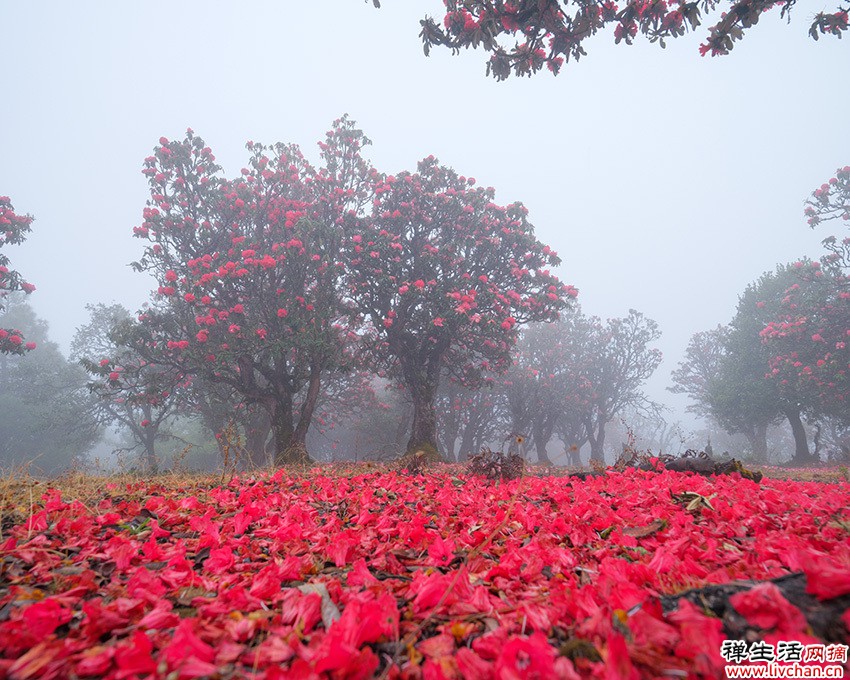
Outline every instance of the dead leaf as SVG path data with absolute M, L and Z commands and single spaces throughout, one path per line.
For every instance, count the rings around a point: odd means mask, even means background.
M 312 584 L 308 583 L 297 587 L 299 591 L 305 594 L 315 593 L 321 596 L 321 613 L 323 625 L 326 631 L 330 628 L 331 624 L 341 618 L 341 614 L 335 603 L 333 602 L 325 585 L 321 583 Z
M 666 527 L 666 521 L 661 519 L 656 519 L 648 525 L 643 527 L 626 527 L 622 528 L 621 533 L 624 535 L 639 538 L 643 538 L 656 533 Z

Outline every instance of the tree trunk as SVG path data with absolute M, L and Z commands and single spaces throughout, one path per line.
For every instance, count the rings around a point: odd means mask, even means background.
M 266 453 L 266 443 L 269 437 L 271 428 L 268 415 L 264 410 L 256 409 L 255 412 L 249 414 L 245 420 L 246 440 L 246 448 L 248 456 L 248 465 L 253 468 L 262 468 L 267 466 L 269 462 Z
M 281 398 L 272 402 L 267 402 L 274 441 L 274 463 L 275 467 L 290 464 L 300 464 L 310 462 L 303 445 L 299 446 L 295 439 L 295 429 L 293 425 L 293 407 L 291 395 L 286 395 Z
M 412 452 L 424 448 L 431 448 L 436 452 L 438 447 L 436 433 L 436 414 L 434 406 L 436 386 L 425 383 L 410 386 L 410 388 L 414 411 L 410 438 L 407 445 L 407 451 Z
M 605 462 L 604 450 L 605 428 L 604 424 L 602 424 L 598 435 L 594 438 L 590 440 L 591 446 L 591 453 L 590 458 L 601 463 Z
M 310 374 L 307 392 L 305 399 L 301 407 L 299 417 L 299 421 L 293 436 L 294 442 L 297 446 L 304 447 L 306 440 L 307 433 L 309 429 L 319 396 L 321 379 L 321 367 L 317 364 L 312 364 L 310 370 Z
M 534 442 L 538 458 L 538 463 L 547 466 L 553 466 L 552 462 L 549 458 L 546 448 L 548 442 L 551 437 L 551 432 L 548 437 L 543 426 L 539 424 L 535 424 L 534 431 Z
M 155 435 L 151 432 L 144 432 L 145 461 L 150 474 L 158 474 L 158 463 L 155 451 L 154 442 Z
M 568 466 L 573 467 L 581 467 L 580 445 L 574 443 L 569 446 L 565 446 L 565 455 L 567 456 Z
M 458 452 L 458 462 L 462 462 L 468 460 L 470 456 L 478 452 L 476 447 L 475 436 L 476 428 L 474 427 L 472 422 L 468 422 L 464 428 L 461 440 L 460 448 Z
M 750 444 L 752 450 L 754 462 L 767 463 L 767 424 L 754 425 L 750 431 L 744 433 Z
M 604 451 L 605 429 L 606 422 L 601 413 L 598 418 L 596 428 L 589 417 L 586 421 L 585 425 L 589 443 L 591 447 L 590 460 L 595 460 L 601 463 L 605 462 Z
M 459 456 L 462 451 L 462 443 L 461 450 L 456 453 L 456 448 L 459 431 L 459 425 L 456 418 L 450 417 L 448 422 L 443 428 L 441 439 L 442 446 L 446 456 L 452 460 L 458 460 Z
M 791 462 L 796 465 L 807 466 L 815 462 L 809 450 L 806 432 L 801 419 L 799 408 L 790 408 L 785 410 L 785 414 L 791 426 L 795 442 L 795 453 Z
M 144 404 L 142 410 L 144 420 L 150 423 L 145 427 L 141 427 L 140 433 L 145 451 L 145 463 L 150 474 L 158 474 L 158 462 L 155 450 L 155 445 L 156 433 L 160 424 L 159 422 L 154 423 L 153 410 L 149 404 Z

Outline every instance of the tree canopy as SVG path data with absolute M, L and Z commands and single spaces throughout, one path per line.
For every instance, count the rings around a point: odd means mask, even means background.
M 698 49 L 702 55 L 724 55 L 729 53 L 747 30 L 755 26 L 766 11 L 774 10 L 789 18 L 797 0 L 630 0 L 620 3 L 609 0 L 444 0 L 445 10 L 441 22 L 428 16 L 421 21 L 420 36 L 427 56 L 433 47 L 445 47 L 457 53 L 462 49 L 481 49 L 490 54 L 486 72 L 501 81 L 512 75 L 530 76 L 546 68 L 556 75 L 567 62 L 586 56 L 586 41 L 597 33 L 612 31 L 615 43 L 631 44 L 639 34 L 650 42 L 665 47 L 666 41 L 696 30 L 705 22 L 713 22 Z M 848 6 L 841 4 L 834 12 L 816 12 L 809 27 L 809 35 L 816 41 L 824 34 L 839 37 L 848 29 Z M 372 0 L 379 7 L 379 0 Z
M 506 370 L 519 325 L 533 321 L 553 320 L 578 291 L 562 283 L 548 270 L 559 263 L 556 253 L 535 238 L 525 207 L 520 204 L 496 205 L 494 189 L 475 187 L 476 180 L 459 175 L 430 157 L 420 162 L 416 173 L 405 172 L 380 178 L 375 185 L 371 215 L 357 224 L 343 250 L 347 285 L 344 294 L 367 322 L 365 337 L 374 360 L 385 362 L 397 372 L 414 405 L 414 418 L 408 448 L 437 445 L 434 403 L 441 378 L 446 371 L 463 384 L 474 385 L 484 373 Z
M 387 175 L 376 171 L 360 154 L 369 139 L 346 117 L 337 120 L 320 146 L 323 165 L 314 169 L 296 146 L 248 144 L 251 160 L 236 179 L 225 179 L 211 151 L 191 129 L 181 142 L 163 138 L 144 166 L 152 194 L 134 235 L 149 242 L 136 268 L 153 274 L 159 283 L 151 305 L 142 311 L 129 343 L 140 358 L 208 382 L 229 385 L 248 404 L 259 404 L 270 414 L 278 463 L 305 459 L 306 435 L 324 392 L 328 393 L 338 372 L 356 369 L 360 357 L 400 378 L 415 405 L 410 445 L 437 445 L 433 403 L 441 374 L 446 371 L 471 384 L 481 373 L 506 367 L 519 323 L 554 319 L 576 292 L 548 271 L 559 262 L 555 253 L 535 238 L 525 208 L 519 203 L 503 206 L 494 203 L 494 193 L 428 157 L 416 171 Z

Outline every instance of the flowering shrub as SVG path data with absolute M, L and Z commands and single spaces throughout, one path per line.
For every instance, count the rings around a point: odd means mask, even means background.
M 8 196 L 0 196 L 0 248 L 9 245 L 22 243 L 30 231 L 33 217 L 26 215 L 17 215 Z M 0 251 L 0 310 L 3 309 L 3 300 L 10 292 L 21 291 L 29 295 L 36 287 L 24 280 L 18 272 L 9 268 L 9 257 Z M 22 332 L 16 329 L 6 329 L 0 328 L 0 354 L 22 354 L 35 348 L 35 343 L 25 341 Z
M 0 609 L 0 676 L 14 678 L 127 677 L 316 678 L 463 678 L 720 677 L 723 622 L 682 598 L 672 612 L 659 598 L 690 588 L 744 579 L 763 580 L 801 571 L 813 605 L 802 613 L 773 588 L 765 598 L 762 589 L 732 602 L 761 638 L 817 642 L 805 621 L 812 609 L 850 592 L 850 541 L 846 540 L 850 492 L 846 484 L 765 480 L 759 485 L 734 475 L 711 477 L 627 470 L 585 479 L 527 477 L 498 484 L 445 471 L 418 476 L 373 471 L 334 476 L 316 470 L 307 478 L 278 473 L 260 479 L 234 479 L 227 485 L 110 484 L 85 504 L 48 491 L 30 515 L 4 527 Z M 845 636 L 850 614 L 832 621 L 833 635 Z

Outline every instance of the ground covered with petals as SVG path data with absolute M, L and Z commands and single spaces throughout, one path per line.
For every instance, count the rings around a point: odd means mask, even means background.
M 805 612 L 788 601 L 772 579 L 799 572 L 812 603 L 840 609 L 829 633 L 832 642 L 846 642 L 850 621 L 850 483 L 765 478 L 759 485 L 736 474 L 708 477 L 685 473 L 629 470 L 585 478 L 531 476 L 497 484 L 447 467 L 418 475 L 364 468 L 352 472 L 321 469 L 219 481 L 109 483 L 80 500 L 54 489 L 34 498 L 25 516 L 3 514 L 0 544 L 0 678 L 284 678 L 591 678 L 716 677 L 722 674 L 721 642 L 730 635 L 729 626 L 697 598 L 669 598 L 689 589 L 741 581 L 765 581 L 730 598 L 751 638 L 821 643 Z

